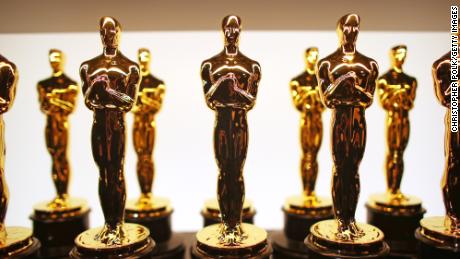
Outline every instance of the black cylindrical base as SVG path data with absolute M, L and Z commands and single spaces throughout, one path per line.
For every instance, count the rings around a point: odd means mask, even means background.
M 74 239 L 81 233 L 89 228 L 89 210 L 80 215 L 72 217 L 54 220 L 50 219 L 44 220 L 39 218 L 34 215 L 30 217 L 33 222 L 33 235 L 40 240 L 41 246 L 38 258 L 67 258 L 70 251 L 74 245 Z
M 185 251 L 185 247 L 183 238 L 173 235 L 169 240 L 162 243 L 157 243 L 153 254 L 151 258 L 154 259 L 183 259 L 184 257 Z
M 423 209 L 418 213 L 411 215 L 393 215 L 376 209 L 366 205 L 367 209 L 367 221 L 368 223 L 377 227 L 383 231 L 385 235 L 385 240 L 390 247 L 390 258 L 405 258 L 409 259 L 415 257 L 416 253 L 416 240 L 414 236 L 415 231 L 419 226 L 419 221 L 422 219 L 425 212 Z
M 171 221 L 171 216 L 172 212 L 165 214 L 158 217 L 152 217 L 134 218 L 126 217 L 126 222 L 130 223 L 134 223 L 142 225 L 149 229 L 150 233 L 150 236 L 154 239 L 157 244 L 162 243 L 167 241 L 171 238 L 172 234 Z
M 247 257 L 235 256 L 226 256 L 224 255 L 216 257 L 215 255 L 209 255 L 201 253 L 196 249 L 196 245 L 191 248 L 191 258 L 194 259 L 243 259 L 270 259 L 271 257 L 272 252 L 271 248 L 268 248 L 264 253 L 257 255 Z
M 149 237 L 144 241 L 133 246 L 120 247 L 117 249 L 88 249 L 81 247 L 75 246 L 70 252 L 70 258 L 75 259 L 138 259 L 151 259 L 155 248 L 155 243 L 151 237 Z
M 343 257 L 331 256 L 323 255 L 313 252 L 315 251 L 310 251 L 310 256 L 307 258 L 312 259 L 344 259 L 342 258 L 351 259 L 387 259 L 387 256 L 385 255 L 371 255 L 365 256 L 349 257 L 351 256 Z
M 316 223 L 323 220 L 332 219 L 333 215 L 332 214 L 315 217 L 313 218 L 307 215 L 291 213 L 287 211 L 283 211 L 284 213 L 284 233 L 287 238 L 294 240 L 299 241 L 303 243 L 304 239 L 306 238 L 310 231 L 311 226 Z
M 272 259 L 304 259 L 309 258 L 309 251 L 307 247 L 303 242 L 287 238 L 285 234 L 281 230 L 270 235 L 270 238 L 272 242 L 273 252 Z
M 460 247 L 450 247 L 442 246 L 441 244 L 437 245 L 432 241 L 428 239 L 420 233 L 420 228 L 418 228 L 415 233 L 415 236 L 418 241 L 417 246 L 417 259 L 432 259 L 436 258 L 449 259 L 460 259 Z

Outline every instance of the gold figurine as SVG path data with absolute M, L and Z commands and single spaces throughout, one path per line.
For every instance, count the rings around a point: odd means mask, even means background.
M 141 196 L 136 204 L 142 207 L 151 207 L 154 202 L 152 192 L 152 188 L 155 172 L 153 157 L 153 152 L 155 137 L 155 116 L 160 109 L 163 101 L 165 90 L 165 86 L 163 82 L 150 73 L 150 51 L 146 49 L 139 49 L 138 56 L 142 77 L 137 101 L 133 109 L 134 117 L 133 138 L 135 150 L 138 156 L 137 167 L 137 174 L 139 183 L 141 190 Z
M 177 236 L 173 236 L 171 224 L 171 215 L 173 211 L 170 202 L 167 198 L 159 197 L 153 194 L 152 189 L 155 173 L 153 154 L 156 127 L 155 118 L 162 105 L 165 92 L 165 87 L 164 82 L 152 75 L 150 70 L 151 55 L 149 49 L 141 48 L 138 52 L 138 59 L 142 78 L 139 89 L 137 101 L 135 103 L 132 111 L 134 115 L 133 137 L 134 147 L 138 157 L 137 164 L 137 175 L 141 191 L 140 198 L 128 201 L 125 210 L 127 222 L 140 224 L 148 228 L 151 236 L 158 245 L 154 256 L 164 256 L 178 258 L 184 253 L 184 248 L 181 240 Z
M 49 60 L 52 70 L 52 76 L 39 82 L 37 86 L 41 111 L 47 116 L 45 134 L 47 149 L 51 156 L 52 160 L 52 177 L 57 193 L 56 197 L 50 202 L 43 202 L 34 206 L 34 213 L 31 217 L 34 224 L 34 235 L 42 242 L 42 254 L 48 254 L 43 249 L 58 250 L 50 248 L 61 246 L 71 247 L 74 239 L 77 235 L 88 228 L 89 222 L 89 208 L 85 199 L 71 198 L 68 194 L 68 189 L 71 171 L 67 153 L 69 129 L 69 115 L 74 111 L 78 92 L 78 88 L 77 83 L 68 77 L 64 72 L 65 57 L 61 50 L 53 49 L 49 50 Z M 67 233 L 63 235 L 53 230 L 63 228 L 67 229 Z M 62 251 L 62 255 L 67 255 L 69 251 L 65 249 L 58 249 Z M 57 227 L 51 227 L 52 223 Z
M 366 206 L 368 210 L 368 222 L 382 229 L 391 248 L 391 252 L 406 253 L 415 253 L 416 245 L 415 239 L 413 234 L 425 212 L 420 199 L 416 197 L 403 194 L 400 189 L 404 168 L 403 154 L 408 144 L 410 130 L 409 111 L 413 108 L 416 94 L 417 84 L 416 79 L 403 72 L 403 67 L 407 54 L 407 47 L 404 45 L 399 45 L 392 48 L 390 52 L 391 65 L 391 69 L 378 79 L 378 94 L 381 105 L 387 114 L 386 119 L 387 153 L 385 165 L 385 169 L 387 182 L 387 193 L 381 194 L 375 194 L 371 196 Z
M 458 248 L 460 243 L 460 136 L 459 132 L 451 132 L 451 106 L 452 86 L 456 83 L 458 88 L 458 81 L 454 82 L 451 78 L 451 52 L 449 52 L 434 62 L 432 69 L 432 74 L 434 82 L 434 88 L 437 99 L 446 109 L 445 120 L 445 155 L 446 159 L 445 170 L 442 180 L 442 189 L 444 204 L 446 211 L 446 217 L 433 217 L 423 218 L 420 222 L 421 227 L 416 231 L 416 236 L 422 243 L 422 247 L 432 247 L 429 249 L 422 249 L 421 259 L 432 258 L 428 251 L 433 250 L 438 254 L 443 255 L 443 258 L 458 258 L 459 254 Z
M 261 73 L 260 63 L 250 59 L 241 53 L 238 46 L 241 29 L 241 19 L 233 14 L 224 18 L 222 22 L 222 29 L 225 41 L 224 50 L 218 54 L 203 62 L 201 68 L 201 75 L 206 103 L 210 109 L 214 110 L 216 114 L 216 121 L 214 131 L 214 143 L 215 157 L 219 170 L 217 194 L 222 220 L 221 224 L 213 224 L 198 232 L 196 236 L 197 241 L 193 251 L 194 258 L 213 258 L 217 256 L 225 258 L 230 255 L 240 258 L 267 258 L 272 251 L 267 241 L 267 232 L 251 224 L 242 223 L 242 213 L 245 196 L 243 170 L 248 144 L 248 137 L 247 112 L 252 109 L 255 104 Z
M 311 226 L 319 221 L 333 218 L 332 202 L 330 198 L 320 197 L 315 194 L 315 186 L 318 173 L 318 167 L 317 156 L 322 142 L 323 130 L 322 114 L 325 108 L 322 102 L 315 72 L 315 67 L 318 60 L 319 53 L 317 47 L 310 47 L 305 52 L 305 71 L 291 80 L 290 85 L 290 90 L 294 105 L 301 115 L 300 128 L 300 135 L 302 154 L 300 165 L 300 169 L 303 191 L 301 195 L 292 196 L 287 198 L 282 209 L 284 216 L 284 224 L 283 231 L 271 234 L 272 245 L 277 258 L 291 257 L 294 253 L 300 257 L 308 257 L 308 252 L 303 243 L 304 240 L 309 233 Z
M 90 60 L 83 62 L 80 68 L 80 74 L 82 82 L 82 89 L 86 106 L 94 112 L 94 120 L 92 130 L 92 148 L 94 159 L 100 171 L 99 184 L 99 195 L 105 220 L 103 228 L 91 229 L 80 234 L 75 241 L 76 247 L 71 254 L 74 258 L 86 258 L 87 253 L 96 254 L 103 256 L 126 253 L 132 255 L 144 255 L 150 253 L 154 247 L 154 242 L 149 236 L 149 230 L 141 225 L 124 223 L 124 213 L 126 197 L 126 189 L 124 175 L 124 165 L 126 134 L 125 123 L 125 114 L 131 110 L 136 102 L 137 92 L 142 76 L 138 65 L 123 55 L 119 49 L 121 26 L 118 21 L 111 17 L 102 17 L 100 21 L 100 32 L 104 50 L 102 54 Z
M 366 128 L 365 111 L 372 103 L 378 75 L 378 65 L 376 61 L 356 51 L 356 42 L 359 31 L 360 17 L 355 14 L 347 14 L 340 19 L 337 25 L 337 32 L 339 37 L 340 45 L 336 51 L 318 62 L 317 67 L 317 77 L 323 104 L 332 110 L 331 129 L 332 154 L 333 164 L 332 195 L 335 219 L 322 221 L 312 226 L 310 234 L 305 241 L 308 247 L 315 253 L 333 255 L 338 257 L 342 256 L 366 254 L 374 254 L 380 256 L 387 254 L 389 249 L 383 240 L 384 236 L 382 231 L 371 225 L 356 223 L 355 214 L 360 190 L 359 165 L 364 154 L 366 139 Z
M 22 227 L 5 227 L 5 218 L 7 210 L 9 198 L 9 194 L 5 176 L 5 139 L 3 114 L 7 112 L 11 107 L 15 98 L 17 81 L 18 81 L 18 73 L 16 65 L 1 55 L 0 56 L 0 141 L 0 258 L 20 258 L 36 254 L 40 246 L 39 241 L 32 236 L 32 230 Z
M 132 111 L 134 114 L 133 139 L 135 150 L 138 156 L 137 167 L 137 174 L 141 192 L 140 198 L 136 200 L 128 201 L 126 208 L 127 217 L 139 217 L 142 212 L 157 213 L 170 213 L 172 210 L 167 199 L 153 196 L 152 189 L 155 172 L 153 157 L 153 152 L 156 126 L 155 121 L 155 116 L 160 109 L 163 101 L 165 90 L 165 86 L 163 82 L 150 73 L 150 67 L 151 55 L 149 49 L 139 49 L 138 56 L 142 78 L 137 99 Z
M 305 55 L 306 67 L 305 71 L 290 82 L 290 89 L 294 105 L 301 114 L 300 136 L 302 152 L 303 152 L 300 164 L 300 168 L 303 191 L 303 195 L 288 198 L 284 207 L 285 211 L 294 213 L 303 214 L 311 213 L 316 215 L 323 214 L 323 216 L 332 215 L 332 204 L 330 199 L 317 197 L 314 190 L 318 173 L 317 155 L 321 145 L 323 132 L 322 113 L 325 108 L 322 102 L 315 72 L 315 68 L 318 58 L 318 50 L 315 46 L 306 50 Z

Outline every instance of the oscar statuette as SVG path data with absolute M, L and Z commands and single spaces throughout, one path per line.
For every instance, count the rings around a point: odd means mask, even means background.
M 71 258 L 150 258 L 155 245 L 148 229 L 141 225 L 130 223 L 125 223 L 126 190 L 124 172 L 124 166 L 126 135 L 125 115 L 132 109 L 136 101 L 138 88 L 142 77 L 138 64 L 124 56 L 119 49 L 121 26 L 119 22 L 111 17 L 101 17 L 100 22 L 100 34 L 104 48 L 102 54 L 90 60 L 83 62 L 80 68 L 80 74 L 85 104 L 94 113 L 92 129 L 92 151 L 95 162 L 99 169 L 99 197 L 105 220 L 104 227 L 90 229 L 77 236 L 74 249 L 70 253 Z
M 5 177 L 5 126 L 3 118 L 3 114 L 7 112 L 12 106 L 16 93 L 16 87 L 18 79 L 18 73 L 16 65 L 1 55 L 0 56 L 0 141 L 0 258 L 8 259 L 25 258 L 37 258 L 40 245 L 40 241 L 34 237 L 31 229 L 23 227 L 5 227 L 5 218 L 7 210 L 9 198 L 9 192 Z
M 363 55 L 356 50 L 356 42 L 360 25 L 360 17 L 355 14 L 348 14 L 340 18 L 337 27 L 340 45 L 336 51 L 318 62 L 316 71 L 321 97 L 325 106 L 332 110 L 331 123 L 331 147 L 333 164 L 332 181 L 332 196 L 335 219 L 320 221 L 312 226 L 305 242 L 310 251 L 310 258 L 384 258 L 389 252 L 389 248 L 385 241 L 383 232 L 372 225 L 356 222 L 355 216 L 360 190 L 359 166 L 364 154 L 366 142 L 366 130 L 365 109 L 369 107 L 372 103 L 378 75 L 378 64 L 372 59 Z
M 319 221 L 333 218 L 332 202 L 330 198 L 320 197 L 315 194 L 315 186 L 318 173 L 318 168 L 317 155 L 321 145 L 323 132 L 322 113 L 325 108 L 322 102 L 315 72 L 315 68 L 318 58 L 318 49 L 315 47 L 310 47 L 305 52 L 306 70 L 290 82 L 290 88 L 295 108 L 301 113 L 300 134 L 301 146 L 303 154 L 300 163 L 300 169 L 303 191 L 302 195 L 293 196 L 288 198 L 283 206 L 284 218 L 284 227 L 283 231 L 272 235 L 273 244 L 273 257 L 285 259 L 298 258 L 308 258 L 308 250 L 303 241 L 309 233 L 310 227 L 315 223 Z
M 51 156 L 52 162 L 52 168 L 51 172 L 53 181 L 57 192 L 56 196 L 53 200 L 39 203 L 34 206 L 34 212 L 30 217 L 33 222 L 33 230 L 34 236 L 38 238 L 42 245 L 40 251 L 40 258 L 55 258 L 61 256 L 67 256 L 70 251 L 73 247 L 75 236 L 89 228 L 89 208 L 87 202 L 83 199 L 76 198 L 69 196 L 68 192 L 71 170 L 67 152 L 69 139 L 69 115 L 74 111 L 78 92 L 78 85 L 64 73 L 65 56 L 60 50 L 54 49 L 49 50 L 49 60 L 52 70 L 52 76 L 39 82 L 37 86 L 41 111 L 46 115 L 45 137 L 47 149 Z
M 423 259 L 439 258 L 448 259 L 456 259 L 460 258 L 460 135 L 458 131 L 456 132 L 451 131 L 451 105 L 452 87 L 455 82 L 458 86 L 458 81 L 454 82 L 451 77 L 451 52 L 449 52 L 439 59 L 435 61 L 432 67 L 432 74 L 434 82 L 435 94 L 441 105 L 446 108 L 445 121 L 445 157 L 446 161 L 444 175 L 442 179 L 442 191 L 446 214 L 445 216 L 431 217 L 425 218 L 420 221 L 420 226 L 414 234 L 419 242 L 418 258 Z
M 210 109 L 215 110 L 216 120 L 214 130 L 214 145 L 215 157 L 219 171 L 218 178 L 217 198 L 222 222 L 205 227 L 196 234 L 196 240 L 192 250 L 192 258 L 202 259 L 219 258 L 225 259 L 250 258 L 269 258 L 272 250 L 268 240 L 268 236 L 266 231 L 251 224 L 242 222 L 243 206 L 245 198 L 245 191 L 243 169 L 248 147 L 248 133 L 247 114 L 255 104 L 261 73 L 261 69 L 259 63 L 247 57 L 241 53 L 238 46 L 241 29 L 241 19 L 233 14 L 224 18 L 222 22 L 222 29 L 224 37 L 224 50 L 218 54 L 204 61 L 201 66 L 201 75 L 206 103 Z
M 404 169 L 403 155 L 408 143 L 410 131 L 409 111 L 413 108 L 416 94 L 417 83 L 416 79 L 403 72 L 403 67 L 407 53 L 407 47 L 403 45 L 399 45 L 392 48 L 390 52 L 390 57 L 392 66 L 390 70 L 383 75 L 378 80 L 377 89 L 380 102 L 387 115 L 386 120 L 387 153 L 386 155 L 385 170 L 387 182 L 387 192 L 385 193 L 372 195 L 366 205 L 367 211 L 367 219 L 368 223 L 376 226 L 385 233 L 385 239 L 390 247 L 390 257 L 401 258 L 411 258 L 415 255 L 416 249 L 416 241 L 414 236 L 414 232 L 419 225 L 419 222 L 425 212 L 420 199 L 416 197 L 408 195 L 402 193 L 400 187 Z
M 173 211 L 169 199 L 153 195 L 152 188 L 155 175 L 155 169 L 153 157 L 153 152 L 156 134 L 156 126 L 155 117 L 162 105 L 165 92 L 165 87 L 164 82 L 154 76 L 150 72 L 151 53 L 148 49 L 143 48 L 138 50 L 138 57 L 142 78 L 139 89 L 137 100 L 132 110 L 134 114 L 133 137 L 134 147 L 138 157 L 136 170 L 141 192 L 140 198 L 133 200 L 128 200 L 125 210 L 126 222 L 140 224 L 148 228 L 151 236 L 156 241 L 156 249 L 153 258 L 170 259 L 182 259 L 184 252 L 184 248 L 182 240 L 178 237 L 173 235 L 171 227 L 171 215 Z

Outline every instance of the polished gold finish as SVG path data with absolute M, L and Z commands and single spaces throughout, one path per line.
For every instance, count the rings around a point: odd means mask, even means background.
M 304 72 L 291 80 L 290 85 L 290 89 L 294 105 L 301 114 L 300 139 L 303 153 L 300 164 L 300 168 L 303 190 L 302 195 L 288 197 L 282 209 L 287 213 L 306 215 L 310 217 L 325 217 L 332 214 L 332 204 L 331 199 L 320 197 L 316 195 L 314 190 L 318 173 L 318 166 L 317 157 L 322 141 L 323 130 L 322 113 L 325 109 L 321 99 L 320 92 L 315 72 L 315 68 L 318 58 L 319 53 L 317 47 L 310 47 L 305 52 L 305 59 L 306 67 Z
M 445 147 L 446 165 L 444 175 L 442 181 L 442 187 L 444 203 L 446 210 L 446 217 L 433 217 L 425 218 L 420 221 L 420 227 L 417 238 L 425 242 L 428 241 L 436 246 L 457 250 L 460 243 L 460 149 L 460 133 L 451 131 L 450 127 L 451 123 L 451 67 L 451 52 L 448 52 L 439 59 L 435 61 L 432 67 L 432 74 L 434 82 L 434 89 L 439 102 L 446 108 L 445 123 Z
M 134 146 L 138 157 L 137 166 L 136 170 L 141 191 L 141 196 L 135 201 L 128 201 L 126 208 L 126 218 L 145 218 L 160 217 L 172 212 L 172 208 L 168 199 L 153 196 L 152 189 L 155 173 L 153 154 L 156 127 L 155 116 L 160 109 L 162 104 L 165 92 L 165 86 L 163 82 L 150 73 L 150 69 L 151 55 L 148 49 L 142 48 L 138 50 L 138 58 L 142 80 L 141 79 L 137 100 L 132 111 L 134 114 L 133 137 Z
M 332 185 L 332 195 L 334 207 L 334 212 L 337 222 L 337 227 L 332 238 L 343 241 L 360 240 L 369 234 L 355 223 L 355 215 L 360 189 L 359 172 L 359 165 L 364 154 L 366 139 L 366 132 L 365 109 L 372 104 L 378 71 L 378 66 L 376 61 L 356 51 L 356 40 L 359 32 L 360 18 L 355 14 L 347 14 L 340 19 L 337 26 L 337 32 L 339 36 L 340 46 L 335 52 L 318 62 L 317 67 L 317 75 L 322 99 L 325 105 L 332 110 L 331 128 L 332 157 L 334 163 Z
M 136 224 L 125 223 L 121 226 L 124 237 L 120 241 L 115 247 L 120 246 L 134 246 L 137 244 L 147 244 L 143 241 L 149 238 L 150 233 L 146 228 Z M 87 249 L 106 250 L 113 250 L 114 246 L 107 245 L 105 241 L 99 238 L 95 239 L 94 237 L 105 231 L 105 227 L 101 228 L 94 228 L 84 232 L 76 238 L 75 242 L 77 246 L 82 247 Z
M 219 203 L 217 199 L 209 199 L 205 201 L 205 203 L 204 207 L 202 211 L 202 215 L 206 217 L 211 218 L 217 219 L 217 221 L 221 221 L 221 215 L 220 210 Z M 255 214 L 256 212 L 252 201 L 245 199 L 243 204 L 242 213 L 242 219 L 248 218 L 252 218 Z
M 312 218 L 317 218 L 332 217 L 332 200 L 328 198 L 320 197 L 315 196 L 314 199 L 307 199 L 302 195 L 296 195 L 287 198 L 285 202 L 283 207 L 283 211 L 293 214 L 306 215 Z
M 261 69 L 259 63 L 248 58 L 240 52 L 238 46 L 241 27 L 241 19 L 233 14 L 224 18 L 222 26 L 225 42 L 224 50 L 218 54 L 202 63 L 201 70 L 201 76 L 203 83 L 206 102 L 209 107 L 216 112 L 216 122 L 214 132 L 214 143 L 215 157 L 219 168 L 218 187 L 218 198 L 222 221 L 219 239 L 221 244 L 231 246 L 240 245 L 249 237 L 250 233 L 246 233 L 241 226 L 243 205 L 245 193 L 244 187 L 243 168 L 248 146 L 248 132 L 246 114 L 255 104 L 259 82 L 261 77 Z
M 8 188 L 6 183 L 4 167 L 5 163 L 5 142 L 3 114 L 9 110 L 13 103 L 15 96 L 18 77 L 16 66 L 0 54 L 0 87 L 2 91 L 0 93 L 0 247 L 5 244 L 7 236 L 7 230 L 4 224 L 9 198 Z
M 4 222 L 7 210 L 9 198 L 8 188 L 5 177 L 5 140 L 3 114 L 7 112 L 12 107 L 15 97 L 18 78 L 18 73 L 16 65 L 1 55 L 0 56 L 0 139 L 0 254 L 14 257 L 29 249 L 37 249 L 37 241 L 33 238 L 31 229 L 20 227 L 6 227 Z
M 432 71 L 436 96 L 441 104 L 447 108 L 445 118 L 445 148 L 446 164 L 444 176 L 442 182 L 442 187 L 445 209 L 446 207 L 446 228 L 460 237 L 460 132 L 453 132 L 450 130 L 451 120 L 451 76 L 450 63 L 451 51 L 433 63 Z
M 222 250 L 235 248 L 233 246 L 229 246 L 221 242 L 221 228 L 218 224 L 214 224 L 205 228 L 197 233 L 196 237 L 198 242 L 202 247 L 205 246 L 222 249 Z M 241 226 L 248 232 L 252 234 L 238 244 L 238 249 L 250 249 L 260 244 L 267 242 L 267 232 L 251 224 L 245 223 L 241 223 Z
M 34 206 L 34 217 L 46 220 L 50 219 L 55 220 L 62 218 L 78 216 L 86 213 L 89 209 L 85 200 L 68 197 L 68 188 L 71 171 L 67 153 L 68 147 L 69 123 L 68 116 L 75 110 L 75 106 L 78 93 L 78 88 L 77 83 L 68 77 L 64 72 L 65 57 L 62 51 L 53 48 L 49 52 L 49 60 L 52 70 L 52 76 L 39 82 L 37 86 L 41 111 L 45 114 L 47 118 L 45 132 L 46 145 L 52 159 L 52 177 L 57 193 L 56 197 L 50 202 L 38 204 Z
M 445 246 L 457 247 L 460 242 L 460 235 L 456 232 L 451 230 L 451 226 L 445 224 L 450 224 L 450 220 L 446 220 L 446 217 L 438 216 L 440 217 L 433 217 L 423 218 L 420 222 L 420 234 L 425 238 L 435 243 Z
M 392 47 L 390 54 L 392 68 L 378 79 L 378 92 L 380 103 L 387 113 L 386 123 L 387 145 L 388 147 L 385 167 L 386 171 L 388 193 L 392 199 L 404 199 L 404 195 L 401 193 L 400 186 L 404 168 L 403 153 L 408 143 L 410 130 L 409 111 L 413 108 L 414 104 L 417 86 L 416 79 L 404 73 L 402 68 L 407 54 L 407 47 L 403 45 Z
M 155 137 L 155 116 L 160 109 L 164 98 L 165 88 L 164 82 L 153 76 L 150 72 L 151 55 L 149 49 L 139 49 L 138 56 L 142 76 L 137 101 L 133 108 L 134 115 L 133 138 L 135 150 L 138 156 L 137 169 L 138 178 L 141 189 L 141 196 L 139 199 L 139 206 L 150 206 L 152 203 L 152 188 L 154 177 L 154 169 L 153 152 Z
M 125 213 L 126 218 L 130 219 L 151 218 L 155 218 L 160 217 L 171 214 L 173 209 L 171 207 L 169 199 L 155 196 L 147 200 L 147 202 L 143 203 L 145 201 L 133 200 L 129 200 L 126 205 Z
M 80 74 L 82 82 L 82 89 L 87 107 L 94 112 L 94 120 L 92 130 L 92 145 L 93 157 L 100 171 L 99 184 L 99 196 L 105 220 L 105 226 L 98 230 L 89 230 L 80 235 L 76 240 L 83 240 L 80 244 L 76 242 L 77 246 L 87 244 L 96 244 L 95 250 L 100 246 L 120 247 L 137 240 L 145 239 L 143 232 L 148 230 L 138 225 L 134 227 L 124 226 L 124 213 L 126 197 L 126 190 L 124 174 L 124 164 L 126 136 L 125 123 L 125 114 L 131 110 L 136 101 L 137 93 L 141 78 L 140 70 L 138 65 L 123 55 L 118 48 L 122 26 L 113 17 L 103 17 L 100 21 L 100 32 L 104 50 L 103 54 L 82 63 L 80 70 Z M 134 230 L 131 234 L 130 229 Z
M 404 45 L 397 45 L 390 50 L 391 68 L 378 79 L 377 87 L 380 104 L 386 112 L 386 122 L 387 152 L 385 165 L 385 169 L 387 182 L 387 192 L 384 194 L 375 194 L 370 197 L 367 206 L 372 209 L 394 215 L 404 215 L 409 216 L 418 215 L 425 211 L 422 206 L 422 201 L 416 197 L 403 194 L 400 189 L 404 168 L 403 154 L 408 144 L 410 130 L 409 111 L 413 108 L 416 94 L 417 84 L 416 79 L 403 72 L 403 67 L 407 54 L 407 47 Z
M 307 199 L 316 199 L 314 190 L 316 182 L 318 171 L 317 155 L 321 145 L 323 132 L 322 119 L 322 113 L 325 109 L 320 96 L 319 89 L 315 72 L 315 68 L 318 58 L 318 50 L 315 46 L 306 50 L 305 54 L 306 68 L 304 72 L 293 79 L 290 83 L 291 94 L 293 99 L 294 105 L 301 114 L 301 124 L 300 133 L 301 145 L 303 153 L 300 166 L 304 197 Z

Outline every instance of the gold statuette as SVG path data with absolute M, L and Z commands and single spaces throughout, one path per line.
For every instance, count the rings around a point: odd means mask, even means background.
M 317 77 L 323 104 L 332 110 L 331 129 L 332 156 L 333 164 L 332 195 L 335 219 L 322 221 L 313 225 L 310 234 L 305 241 L 310 250 L 314 253 L 334 257 L 367 255 L 384 256 L 389 252 L 388 246 L 383 240 L 384 236 L 382 231 L 371 225 L 356 223 L 355 214 L 360 190 L 359 165 L 365 152 L 366 131 L 365 109 L 372 104 L 378 73 L 378 66 L 376 61 L 356 51 L 356 40 L 359 32 L 360 18 L 357 14 L 349 14 L 342 17 L 337 24 L 337 30 L 340 42 L 339 48 L 333 53 L 318 62 L 317 67 Z
M 282 210 L 284 215 L 284 226 L 282 232 L 272 234 L 271 237 L 274 253 L 280 257 L 291 257 L 292 254 L 296 254 L 300 257 L 306 257 L 308 252 L 303 243 L 312 225 L 319 221 L 333 218 L 332 202 L 330 198 L 320 197 L 315 194 L 315 186 L 318 173 L 318 167 L 317 156 L 321 145 L 323 133 L 322 113 L 325 109 L 320 96 L 320 92 L 315 72 L 315 67 L 318 60 L 318 49 L 315 47 L 310 47 L 305 52 L 305 58 L 306 68 L 304 72 L 291 80 L 290 85 L 290 90 L 295 108 L 301 113 L 300 136 L 302 152 L 302 157 L 300 163 L 300 168 L 303 191 L 301 195 L 292 196 L 287 198 Z
M 325 217 L 332 216 L 332 204 L 330 199 L 317 196 L 314 191 L 318 172 L 317 156 L 321 145 L 323 132 L 322 113 L 325 108 L 321 100 L 319 87 L 316 79 L 315 68 L 318 58 L 318 50 L 315 46 L 307 49 L 305 53 L 306 69 L 303 73 L 293 79 L 290 83 L 290 89 L 294 104 L 297 110 L 301 113 L 300 136 L 302 152 L 302 156 L 300 164 L 300 170 L 303 189 L 303 195 L 288 198 L 284 206 L 284 211 L 286 212 L 304 215 L 308 214 Z
M 68 249 L 60 249 L 64 255 L 67 255 L 73 244 L 74 238 L 80 233 L 88 228 L 89 222 L 89 209 L 86 201 L 82 199 L 68 197 L 68 188 L 70 177 L 70 166 L 67 153 L 69 129 L 69 115 L 74 111 L 78 92 L 78 88 L 77 83 L 64 74 L 64 64 L 65 60 L 64 55 L 60 50 L 54 49 L 49 50 L 49 60 L 52 70 L 52 76 L 39 82 L 37 86 L 41 111 L 46 115 L 46 121 L 45 136 L 47 149 L 51 156 L 52 160 L 52 177 L 57 193 L 56 197 L 52 201 L 39 203 L 34 208 L 34 213 L 31 217 L 34 224 L 34 235 L 42 242 L 42 254 L 50 254 L 53 248 L 65 246 Z M 66 234 L 61 234 L 63 228 L 67 229 Z M 58 256 L 56 253 L 52 256 Z M 54 229 L 58 229 L 55 233 Z
M 15 98 L 18 73 L 16 65 L 1 55 L 0 56 L 0 141 L 0 258 L 20 258 L 28 256 L 33 257 L 37 252 L 40 246 L 39 241 L 32 236 L 32 230 L 22 227 L 5 227 L 5 218 L 7 210 L 9 198 L 9 194 L 5 176 L 5 140 L 3 114 L 7 112 L 11 107 Z
M 416 238 L 422 242 L 422 250 L 421 259 L 430 258 L 433 252 L 441 255 L 445 258 L 459 258 L 460 254 L 460 151 L 460 136 L 459 132 L 451 132 L 451 96 L 452 92 L 451 67 L 451 51 L 434 62 L 432 72 L 436 97 L 442 105 L 446 108 L 445 123 L 445 152 L 446 162 L 444 175 L 442 179 L 442 191 L 446 213 L 446 217 L 431 217 L 422 219 L 420 222 L 421 227 L 416 231 Z
M 153 154 L 156 127 L 155 120 L 155 116 L 160 109 L 162 104 L 165 91 L 165 86 L 163 82 L 150 73 L 150 59 L 151 61 L 150 51 L 146 49 L 139 49 L 138 56 L 142 77 L 137 100 L 132 111 L 134 114 L 133 137 L 134 146 L 138 157 L 137 166 L 137 174 L 139 183 L 141 190 L 141 196 L 136 200 L 129 201 L 126 207 L 127 219 L 153 216 L 155 214 L 159 216 L 172 213 L 172 209 L 167 199 L 153 196 L 152 189 L 155 173 Z
M 214 131 L 214 143 L 215 157 L 219 170 L 217 194 L 222 219 L 221 223 L 208 226 L 197 233 L 196 237 L 197 241 L 192 253 L 195 258 L 240 258 L 268 258 L 272 250 L 267 241 L 267 232 L 251 224 L 242 223 L 242 214 L 245 197 L 243 170 L 248 144 L 248 137 L 247 112 L 252 109 L 255 104 L 261 73 L 260 65 L 255 61 L 248 58 L 239 51 L 238 45 L 241 28 L 241 19 L 233 14 L 223 18 L 222 29 L 225 40 L 225 45 L 223 51 L 202 63 L 201 70 L 201 76 L 203 84 L 206 103 L 216 114 L 216 121 Z
M 403 154 L 408 144 L 410 130 L 409 111 L 413 108 L 416 94 L 417 83 L 416 79 L 404 73 L 402 67 L 405 61 L 407 53 L 407 47 L 403 45 L 399 45 L 392 48 L 390 52 L 391 65 L 391 69 L 379 78 L 377 87 L 380 102 L 387 115 L 386 120 L 387 152 L 385 168 L 387 183 L 387 192 L 382 194 L 375 194 L 371 196 L 366 206 L 368 210 L 368 222 L 383 230 L 392 252 L 405 253 L 414 253 L 416 246 L 415 238 L 413 234 L 425 212 L 422 206 L 421 200 L 416 197 L 403 194 L 400 189 L 404 168 Z
M 127 222 L 140 224 L 148 228 L 151 236 L 158 245 L 154 255 L 163 258 L 162 256 L 170 256 L 176 258 L 181 257 L 184 251 L 182 240 L 172 233 L 171 220 L 171 215 L 173 211 L 170 202 L 167 198 L 159 197 L 153 194 L 152 189 L 155 173 L 153 154 L 156 127 L 155 118 L 162 105 L 165 92 L 165 87 L 164 82 L 154 76 L 150 72 L 151 55 L 149 49 L 141 48 L 138 52 L 138 59 L 142 78 L 139 89 L 137 101 L 134 105 L 132 112 L 134 113 L 133 138 L 134 146 L 138 157 L 137 164 L 137 174 L 141 192 L 139 199 L 129 200 L 125 210 Z
M 92 130 L 92 149 L 94 159 L 99 169 L 99 196 L 106 224 L 101 228 L 88 230 L 79 235 L 75 241 L 76 246 L 70 255 L 74 258 L 85 258 L 89 256 L 108 257 L 116 255 L 120 258 L 125 255 L 140 257 L 150 253 L 154 247 L 154 242 L 149 236 L 149 230 L 141 225 L 124 223 L 124 215 L 126 196 L 126 190 L 124 172 L 125 145 L 126 141 L 125 114 L 132 109 L 136 101 L 137 93 L 141 78 L 139 66 L 121 53 L 119 49 L 119 43 L 121 31 L 121 25 L 113 17 L 103 17 L 100 21 L 100 32 L 104 50 L 102 54 L 90 60 L 83 62 L 80 68 L 80 74 L 82 82 L 82 89 L 86 106 L 95 113 Z

